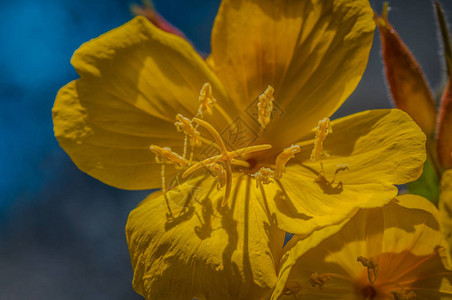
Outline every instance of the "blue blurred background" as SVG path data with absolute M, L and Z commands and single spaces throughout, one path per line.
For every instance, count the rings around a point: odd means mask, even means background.
M 69 63 L 72 53 L 82 43 L 126 22 L 132 17 L 129 8 L 131 1 L 117 0 L 76 1 L 56 0 L 22 0 L 10 1 L 0 0 L 0 255 L 0 299 L 141 299 L 131 288 L 132 273 L 124 232 L 127 215 L 149 192 L 143 191 L 138 192 L 122 191 L 105 185 L 79 171 L 59 146 L 53 135 L 51 109 L 58 89 L 78 76 Z M 393 0 L 391 4 L 390 20 L 416 56 L 434 88 L 441 84 L 443 73 L 432 1 L 428 0 L 405 1 Z M 169 21 L 183 31 L 200 52 L 208 53 L 211 28 L 220 0 L 154 0 L 157 10 Z M 376 35 L 367 70 L 357 90 L 334 117 L 373 108 L 391 107 L 383 77 L 378 33 Z M 443 6 L 447 12 L 452 12 L 452 2 L 443 0 Z M 382 1 L 370 2 L 377 11 L 381 11 Z

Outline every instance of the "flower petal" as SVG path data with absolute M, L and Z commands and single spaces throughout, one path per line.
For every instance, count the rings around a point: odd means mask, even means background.
M 233 188 L 227 206 L 221 207 L 224 191 L 216 189 L 217 183 L 210 175 L 192 179 L 174 189 L 167 192 L 166 197 L 159 192 L 152 195 L 131 212 L 126 228 L 127 237 L 134 273 L 133 285 L 135 290 L 147 299 L 191 299 L 195 297 L 201 299 L 268 299 L 276 282 L 275 262 L 279 261 L 285 234 L 277 228 L 256 199 L 255 188 L 248 176 L 236 176 L 233 180 Z
M 74 54 L 72 63 L 82 79 L 70 83 L 61 89 L 56 98 L 53 113 L 55 135 L 61 145 L 80 169 L 107 184 L 126 189 L 142 189 L 157 188 L 161 186 L 160 167 L 155 164 L 154 156 L 149 149 L 150 144 L 173 147 L 180 151 L 184 141 L 184 135 L 176 132 L 174 124 L 177 113 L 181 113 L 188 117 L 195 116 L 199 106 L 198 99 L 203 83 L 210 82 L 218 104 L 225 108 L 226 112 L 209 119 L 212 124 L 223 127 L 230 122 L 227 116 L 229 105 L 222 86 L 204 62 L 187 42 L 176 36 L 164 32 L 158 29 L 143 17 L 138 17 L 126 24 L 82 45 Z
M 357 261 L 357 257 L 361 256 L 374 258 L 379 268 L 373 288 L 382 296 L 391 297 L 390 291 L 406 288 L 415 292 L 418 299 L 431 299 L 428 295 L 443 296 L 450 295 L 452 274 L 443 263 L 443 253 L 445 242 L 439 230 L 438 213 L 435 207 L 424 198 L 413 195 L 403 195 L 381 208 L 362 209 L 348 221 L 341 224 L 320 230 L 305 238 L 298 238 L 293 247 L 288 250 L 283 259 L 278 283 L 271 299 L 294 299 L 293 293 L 306 299 L 336 299 L 361 299 L 362 288 L 369 285 L 365 268 Z M 321 289 L 311 287 L 309 279 L 314 272 L 330 274 L 330 278 Z M 349 296 L 347 298 L 335 298 L 337 294 Z M 282 294 L 291 296 L 278 298 Z
M 232 0 L 222 1 L 212 32 L 212 53 L 208 60 L 227 90 L 235 104 L 244 115 L 249 105 L 254 106 L 258 96 L 270 85 L 275 88 L 275 104 L 282 112 L 282 117 L 270 123 L 266 133 L 267 137 L 287 142 L 301 137 L 317 124 L 319 120 L 331 115 L 352 92 L 357 85 L 365 69 L 374 31 L 373 12 L 367 0 L 338 0 L 332 1 L 312 0 L 308 1 Z
M 325 150 L 329 156 L 318 162 L 310 161 L 313 143 L 301 147 L 301 151 L 295 158 L 298 163 L 288 166 L 276 190 L 280 189 L 284 193 L 276 194 L 270 210 L 275 213 L 279 226 L 286 231 L 299 234 L 308 234 L 317 228 L 340 222 L 351 214 L 357 208 L 370 208 L 384 205 L 397 195 L 395 184 L 403 184 L 416 179 L 420 174 L 426 157 L 425 148 L 426 137 L 422 131 L 405 112 L 395 109 L 367 111 L 336 120 L 332 122 L 333 133 L 326 138 L 323 145 Z

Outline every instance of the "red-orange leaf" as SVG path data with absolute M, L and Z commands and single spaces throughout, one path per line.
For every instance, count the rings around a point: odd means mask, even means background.
M 438 121 L 437 142 L 437 151 L 440 164 L 445 168 L 452 168 L 452 81 L 449 77 L 449 81 L 442 98 Z
M 379 28 L 382 45 L 382 53 L 385 69 L 385 74 L 392 97 L 394 102 L 397 107 L 407 112 L 423 130 L 428 135 L 432 134 L 435 130 L 436 120 L 436 113 L 434 101 L 432 93 L 420 66 L 408 48 L 398 35 L 386 17 L 388 11 L 384 10 L 383 17 L 376 15 L 375 19 L 376 23 Z

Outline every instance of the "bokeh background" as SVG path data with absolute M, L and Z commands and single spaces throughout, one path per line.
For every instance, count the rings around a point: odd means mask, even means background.
M 78 77 L 70 64 L 71 55 L 80 44 L 128 21 L 132 16 L 129 10 L 130 0 L 18 0 L 12 1 L 0 0 L 0 299 L 141 299 L 131 288 L 132 272 L 124 232 L 128 214 L 150 191 L 123 191 L 105 185 L 78 170 L 59 146 L 53 135 L 51 110 L 58 88 Z M 432 0 L 392 0 L 389 18 L 419 61 L 433 87 L 441 85 L 444 72 Z M 208 53 L 211 28 L 220 0 L 154 0 L 155 7 L 164 17 L 183 31 L 200 52 Z M 376 33 L 367 70 L 358 88 L 337 113 L 336 117 L 368 109 L 390 107 L 391 103 L 385 86 L 380 58 L 380 40 Z M 442 0 L 446 12 L 452 13 L 452 1 Z M 372 7 L 381 12 L 382 1 L 370 0 Z

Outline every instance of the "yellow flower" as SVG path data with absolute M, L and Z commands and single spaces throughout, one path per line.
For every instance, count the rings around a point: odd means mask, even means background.
M 403 195 L 381 208 L 363 209 L 350 219 L 340 224 L 314 232 L 311 236 L 291 242 L 296 245 L 287 252 L 281 268 L 280 279 L 271 299 L 393 299 L 397 300 L 426 299 L 452 299 L 452 274 L 446 252 L 446 244 L 439 229 L 438 211 L 435 206 L 422 197 L 411 195 Z
M 162 188 L 161 192 L 153 194 L 130 214 L 126 230 L 134 271 L 134 289 L 148 299 L 185 299 L 192 296 L 210 299 L 243 299 L 268 297 L 277 279 L 275 266 L 279 259 L 285 231 L 302 234 L 342 221 L 354 213 L 356 209 L 383 206 L 397 194 L 396 184 L 403 184 L 418 177 L 425 157 L 425 136 L 408 115 L 399 110 L 382 110 L 368 111 L 330 122 L 329 118 L 353 91 L 364 72 L 374 32 L 373 12 L 367 0 L 307 1 L 283 0 L 276 5 L 270 0 L 224 0 L 221 5 L 212 32 L 212 53 L 205 62 L 181 37 L 163 32 L 141 17 L 81 46 L 74 54 L 72 62 L 80 77 L 59 90 L 53 111 L 55 135 L 62 146 L 81 170 L 110 185 L 126 189 Z

